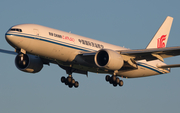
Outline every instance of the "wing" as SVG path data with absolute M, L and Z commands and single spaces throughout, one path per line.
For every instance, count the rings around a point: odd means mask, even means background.
M 156 57 L 156 59 L 159 58 L 157 59 L 161 59 L 175 56 L 180 55 L 180 46 L 175 46 L 177 47 L 171 47 L 161 48 L 145 49 L 129 50 L 120 50 L 116 52 L 119 52 L 121 55 L 130 57 L 135 59 L 136 60 L 140 60 L 144 59 L 149 60 L 155 60 L 152 58 Z M 80 55 L 81 53 L 83 57 L 95 57 L 93 56 L 97 53 L 95 52 L 81 52 Z
M 171 47 L 161 48 L 147 49 L 131 50 L 124 50 L 120 51 L 119 50 L 120 54 L 125 55 L 131 57 L 132 57 L 136 60 L 140 60 L 144 59 L 149 60 L 154 60 L 154 58 L 158 59 L 163 60 L 163 58 L 166 58 L 175 56 L 180 55 L 180 46 L 176 46 L 178 47 Z
M 178 46 L 176 47 L 157 48 L 147 49 L 129 50 L 120 50 L 115 52 L 117 52 L 122 56 L 125 63 L 124 67 L 133 68 L 137 68 L 136 61 L 137 60 L 144 60 L 144 59 L 148 61 L 159 59 L 159 60 L 164 61 L 163 59 L 166 58 L 175 56 L 180 55 L 180 46 Z M 97 51 L 95 52 L 83 52 L 78 55 L 80 55 L 82 59 L 91 64 L 95 65 L 94 61 L 94 57 L 97 52 Z M 169 65 L 157 66 L 160 68 L 166 68 L 179 67 L 179 64 L 175 64 L 173 65 Z
M 17 55 L 17 53 L 13 51 L 6 50 L 0 49 L 0 52 L 9 54 L 13 55 Z

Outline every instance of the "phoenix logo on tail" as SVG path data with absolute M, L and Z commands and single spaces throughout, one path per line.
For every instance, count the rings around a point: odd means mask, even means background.
M 162 35 L 160 39 L 159 37 L 157 40 L 157 48 L 162 48 L 166 47 L 165 43 L 164 42 L 166 39 L 166 35 Z

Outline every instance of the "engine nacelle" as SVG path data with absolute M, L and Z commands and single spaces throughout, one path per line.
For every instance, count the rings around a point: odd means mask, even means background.
M 106 49 L 101 49 L 103 50 L 99 50 L 96 54 L 94 59 L 96 64 L 98 67 L 107 69 L 112 70 L 117 70 L 121 69 L 124 64 L 124 62 L 122 56 L 116 52 L 112 50 Z
M 15 64 L 18 69 L 22 71 L 32 73 L 36 73 L 40 71 L 43 67 L 43 63 L 41 59 L 38 57 L 33 55 L 27 54 L 20 54 L 16 56 L 15 60 Z

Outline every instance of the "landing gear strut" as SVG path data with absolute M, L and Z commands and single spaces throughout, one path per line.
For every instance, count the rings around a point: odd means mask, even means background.
M 74 86 L 76 88 L 78 88 L 79 84 L 77 80 L 76 82 L 70 74 L 66 79 L 63 75 L 61 78 L 61 82 L 64 83 L 64 84 L 69 86 L 69 88 L 72 88 Z
M 118 86 L 116 85 L 123 86 L 123 80 L 121 80 L 114 75 L 111 76 L 111 77 L 108 75 L 106 75 L 105 79 L 107 79 L 105 80 L 111 84 L 113 84 L 114 87 Z

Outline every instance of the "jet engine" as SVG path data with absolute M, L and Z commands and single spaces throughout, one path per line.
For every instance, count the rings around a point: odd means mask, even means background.
M 32 73 L 36 73 L 40 71 L 43 67 L 43 63 L 41 59 L 38 57 L 33 55 L 27 54 L 18 54 L 15 59 L 15 64 L 18 69 L 25 72 Z
M 94 58 L 95 62 L 98 67 L 107 69 L 112 70 L 117 70 L 121 69 L 124 64 L 124 62 L 122 56 L 115 51 L 107 49 L 101 49 L 103 50 L 99 50 L 96 54 Z

